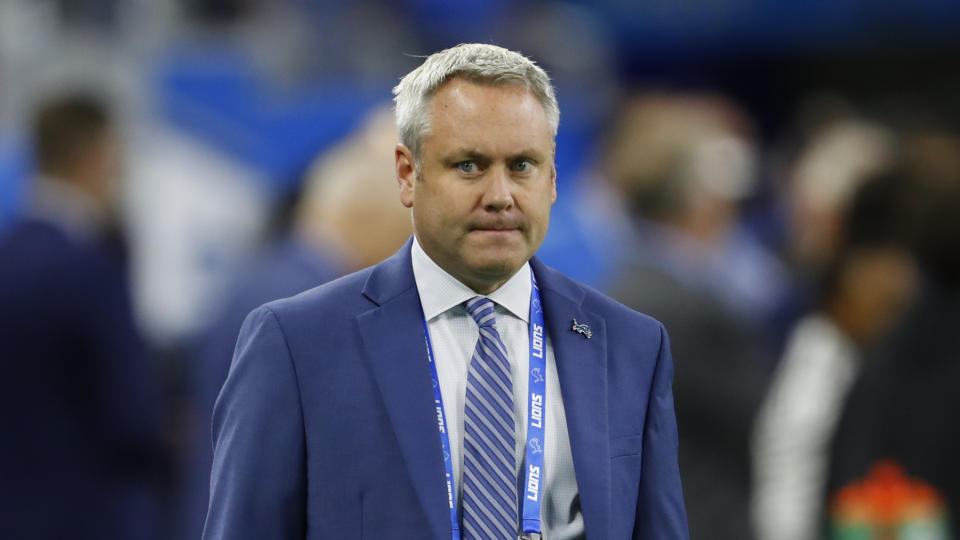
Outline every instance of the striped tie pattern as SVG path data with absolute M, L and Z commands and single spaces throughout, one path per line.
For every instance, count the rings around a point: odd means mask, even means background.
M 515 427 L 511 370 L 505 347 L 495 327 L 494 303 L 489 299 L 477 296 L 465 303 L 467 310 L 479 326 L 479 338 L 468 369 L 465 401 L 462 504 L 464 540 L 515 540 L 517 533 L 517 485 L 515 473 Z

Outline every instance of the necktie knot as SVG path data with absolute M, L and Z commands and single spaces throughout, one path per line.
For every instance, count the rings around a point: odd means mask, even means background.
M 495 319 L 494 302 L 488 298 L 481 296 L 476 296 L 464 303 L 468 312 L 481 328 L 485 328 L 495 327 Z

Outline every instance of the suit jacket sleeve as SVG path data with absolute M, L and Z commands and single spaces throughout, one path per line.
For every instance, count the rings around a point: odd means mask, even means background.
M 686 540 L 689 536 L 682 493 L 678 463 L 678 439 L 672 388 L 673 365 L 667 333 L 660 325 L 661 342 L 651 386 L 643 437 L 642 469 L 635 525 L 633 536 L 634 540 Z
M 208 514 L 203 539 L 256 540 L 303 538 L 305 533 L 305 497 L 306 489 L 304 429 L 298 382 L 288 345 L 275 313 L 268 307 L 261 307 L 248 316 L 241 330 L 231 369 L 214 409 L 213 422 L 214 453 Z

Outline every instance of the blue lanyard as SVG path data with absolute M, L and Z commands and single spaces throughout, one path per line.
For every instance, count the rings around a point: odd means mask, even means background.
M 532 289 L 531 293 L 529 335 L 529 380 L 528 391 L 529 395 L 527 420 L 526 471 L 525 494 L 523 500 L 523 533 L 541 533 L 540 509 L 543 481 L 543 460 L 546 384 L 546 339 L 544 319 L 538 286 L 531 271 Z
M 546 364 L 545 348 L 546 342 L 545 327 L 539 291 L 535 278 L 531 272 L 532 287 L 530 304 L 529 345 L 529 372 L 527 429 L 525 490 L 523 500 L 523 533 L 541 533 L 540 508 L 543 480 L 543 456 L 545 416 Z M 453 540 L 460 540 L 461 536 L 455 501 L 454 481 L 451 449 L 441 391 L 426 319 L 423 315 L 423 327 L 431 371 L 437 420 L 444 460 L 449 510 Z
M 457 511 L 455 503 L 454 480 L 452 465 L 451 447 L 446 426 L 446 421 L 440 386 L 425 315 L 422 318 L 428 354 L 428 361 L 431 368 L 432 382 L 438 426 L 444 460 L 448 501 L 452 531 L 452 540 L 460 540 L 459 522 L 457 518 Z

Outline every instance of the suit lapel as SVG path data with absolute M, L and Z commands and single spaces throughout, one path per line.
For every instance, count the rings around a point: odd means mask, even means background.
M 552 343 L 558 371 L 582 512 L 588 538 L 608 538 L 611 489 L 606 377 L 606 336 L 604 319 L 598 315 L 583 310 L 581 306 L 585 291 L 568 279 L 534 259 L 531 263 L 541 289 L 546 326 Z M 573 319 L 588 325 L 592 334 L 589 338 L 572 330 Z
M 380 306 L 357 317 L 361 338 L 417 494 L 428 520 L 433 538 L 449 538 L 451 534 L 441 445 L 437 426 L 431 378 L 422 326 L 422 314 L 419 297 L 413 278 L 409 242 L 398 253 L 374 269 L 364 288 L 364 294 Z

